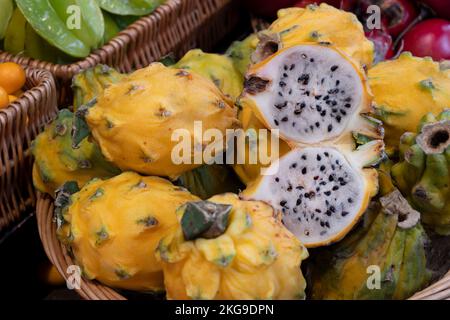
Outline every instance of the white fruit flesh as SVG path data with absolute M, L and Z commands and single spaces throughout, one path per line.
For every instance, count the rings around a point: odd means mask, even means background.
M 347 158 L 338 150 L 332 147 L 309 147 L 293 150 L 271 166 L 278 166 L 278 170 L 272 175 L 264 176 L 250 195 L 244 192 L 244 197 L 265 201 L 283 213 L 283 224 L 307 246 L 317 244 L 325 244 L 336 240 L 336 236 L 353 225 L 362 211 L 367 190 L 366 183 L 361 172 L 361 167 L 354 163 L 353 157 Z
M 253 101 L 259 112 L 269 127 L 280 130 L 280 135 L 289 140 L 300 143 L 315 143 L 333 139 L 340 136 L 359 114 L 359 109 L 362 104 L 364 88 L 361 78 L 356 67 L 337 51 L 324 46 L 314 45 L 299 45 L 286 50 L 276 55 L 255 73 L 250 73 L 247 78 L 260 78 L 269 81 L 265 89 L 258 92 L 246 92 L 246 97 Z

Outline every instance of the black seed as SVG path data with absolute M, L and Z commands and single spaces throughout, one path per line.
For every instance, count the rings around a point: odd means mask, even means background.
M 337 113 L 338 110 L 334 108 L 332 110 L 333 113 Z
M 313 191 L 312 190 L 309 194 L 309 195 L 311 198 L 315 196 L 315 192 Z
M 325 213 L 327 216 L 331 216 L 332 214 L 333 213 L 329 210 L 328 209 Z
M 324 171 L 326 168 L 323 164 L 320 168 L 320 171 Z
M 276 182 L 279 182 L 280 179 L 277 177 L 275 179 Z
M 298 190 L 302 190 L 305 188 L 302 186 L 297 186 L 296 189 Z
M 287 73 L 283 73 L 283 77 L 285 78 L 289 76 L 288 75 Z
M 288 192 L 291 192 L 292 190 L 292 186 L 289 186 L 287 189 Z
M 334 191 L 336 191 L 340 188 L 338 186 L 334 186 L 332 189 Z
M 331 166 L 332 170 L 335 170 L 335 165 L 333 163 Z
M 327 191 L 323 193 L 327 196 L 330 196 L 331 194 L 331 192 L 329 191 Z
M 279 205 L 280 203 L 280 206 L 284 207 L 286 205 L 287 201 L 285 200 L 281 200 L 283 201 L 280 201 Z
M 284 65 L 284 70 L 287 71 L 288 70 L 288 66 L 286 65 Z
M 319 184 L 319 185 L 324 186 L 326 185 L 326 182 L 325 181 L 321 181 Z
M 293 165 L 292 163 L 290 167 L 292 168 L 296 168 L 297 167 L 297 163 L 293 163 Z
M 336 80 L 336 84 L 334 85 L 339 86 L 340 82 L 340 80 Z
M 330 211 L 334 213 L 335 211 L 335 207 L 334 206 L 330 206 L 329 209 Z
M 278 95 L 281 97 L 283 97 L 283 94 L 280 92 L 278 92 Z
M 347 102 L 351 102 L 352 98 L 350 97 L 348 97 L 343 101 Z
M 307 159 L 306 155 L 302 155 L 301 158 L 301 159 L 306 160 L 307 160 Z
M 340 214 L 344 217 L 350 213 L 346 211 L 344 211 Z
M 311 215 L 311 219 L 314 219 L 315 215 L 313 212 Z
M 303 109 L 307 106 L 306 105 L 303 101 L 301 104 L 300 102 L 300 108 Z
M 286 86 L 286 83 L 282 81 L 279 82 L 280 87 L 282 87 Z
M 309 193 L 305 193 L 304 197 L 305 195 L 305 198 L 309 199 L 310 198 L 310 194 Z
M 292 125 L 292 127 L 295 127 L 296 126 L 296 122 L 293 122 Z
M 318 186 L 316 189 L 317 194 L 319 191 L 320 193 L 320 188 Z
M 323 212 L 319 209 L 315 209 L 315 212 L 319 213 Z
M 335 88 L 336 89 L 332 89 L 328 90 L 328 94 L 335 94 L 339 93 L 339 89 Z
M 326 116 L 326 112 L 327 111 L 323 110 L 320 115 L 323 117 Z
M 300 115 L 302 112 L 303 111 L 299 109 L 295 109 L 294 112 L 295 115 Z
M 283 122 L 287 122 L 288 121 L 288 117 L 286 116 L 282 118 L 281 121 Z
M 325 222 L 325 226 L 328 228 L 330 228 L 329 222 Z
M 334 181 L 334 179 L 333 175 L 330 175 L 328 179 L 330 182 Z
M 299 84 L 300 82 L 304 85 L 308 85 L 310 79 L 310 75 L 308 74 L 302 74 L 298 79 Z
M 331 124 L 329 124 L 327 129 L 329 133 L 330 132 L 331 132 L 333 128 Z
M 317 158 L 317 161 L 321 161 L 321 159 L 322 159 L 320 155 L 318 154 L 316 158 Z
M 287 101 L 283 102 L 285 103 L 277 104 L 275 104 L 275 107 L 280 110 L 286 107 L 287 105 Z
M 305 166 L 302 170 L 302 174 L 306 174 L 307 173 L 307 169 Z
M 346 200 L 350 203 L 353 203 L 353 199 L 349 198 Z
M 348 182 L 342 181 L 340 183 L 341 186 L 345 186 L 347 183 Z
M 279 124 L 278 120 L 275 119 L 274 122 L 277 127 Z
M 319 95 L 315 96 L 315 98 L 316 100 L 320 100 L 322 96 L 323 95 Z
M 297 209 L 295 208 L 293 208 L 293 212 L 296 213 L 297 213 Z M 301 221 L 300 219 L 299 221 Z
M 325 79 L 323 77 L 321 80 L 321 84 L 324 84 Z
M 325 101 L 329 100 L 330 96 L 329 98 L 329 95 L 327 95 L 322 99 Z
M 336 120 L 339 124 L 341 122 L 342 118 L 342 117 L 338 115 L 337 117 L 336 115 Z
M 290 89 L 288 93 L 290 96 L 292 93 L 292 89 Z
M 326 226 L 325 225 L 323 221 L 320 221 L 320 226 L 322 227 Z
M 314 126 L 313 125 L 309 125 L 311 126 L 309 127 L 312 132 L 314 130 Z
M 329 69 L 333 72 L 337 70 L 338 68 L 338 66 L 336 65 L 333 66 Z
M 311 58 L 310 61 L 311 62 L 313 63 L 315 61 L 314 58 Z
M 319 113 L 320 112 L 322 111 L 322 107 L 320 105 L 316 105 L 316 109 Z
M 346 108 L 350 108 L 351 106 L 352 105 L 348 103 L 343 106 Z
M 315 181 L 319 179 L 319 176 L 316 176 L 313 178 Z
M 337 101 L 333 100 L 332 102 L 331 100 L 331 105 L 334 106 L 338 105 L 337 104 Z
M 311 95 L 310 94 L 310 91 L 305 91 L 304 95 L 305 94 L 307 96 Z
M 315 125 L 318 129 L 320 127 L 320 123 L 318 122 L 316 122 Z
M 319 219 L 319 217 L 317 217 L 316 216 L 315 221 L 318 221 Z
M 297 199 L 296 204 L 298 206 L 302 204 L 302 200 L 301 199 Z
M 345 110 L 342 109 L 340 110 L 341 114 L 345 116 L 347 114 Z
M 329 157 L 329 153 L 327 152 L 326 152 L 323 154 L 327 157 Z

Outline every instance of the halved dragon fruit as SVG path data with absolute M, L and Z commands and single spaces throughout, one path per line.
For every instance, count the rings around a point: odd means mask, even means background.
M 382 124 L 368 115 L 372 110 L 371 95 L 366 84 L 365 73 L 342 53 L 325 45 L 298 45 L 282 51 L 251 67 L 246 77 L 245 90 L 240 101 L 252 108 L 259 119 L 272 129 L 279 129 L 280 136 L 295 148 L 268 167 L 266 173 L 250 184 L 242 194 L 243 198 L 266 201 L 281 212 L 284 224 L 308 247 L 327 245 L 344 237 L 356 223 L 367 208 L 371 198 L 377 193 L 377 172 L 369 167 L 379 162 L 384 154 L 383 131 Z
M 347 133 L 361 134 L 372 139 L 380 139 L 383 135 L 381 123 L 367 116 L 372 110 L 371 95 L 366 84 L 366 79 L 363 71 L 341 52 L 325 45 L 310 44 L 292 47 L 281 51 L 261 62 L 251 67 L 246 77 L 244 93 L 241 100 L 253 108 L 258 118 L 270 128 L 280 130 L 280 136 L 293 144 L 308 144 L 339 139 Z
M 332 243 L 341 239 L 348 233 L 366 209 L 371 198 L 378 192 L 377 173 L 374 169 L 365 168 L 378 162 L 382 157 L 384 145 L 381 140 L 374 140 L 353 151 L 346 145 L 336 146 L 314 146 L 294 149 L 274 163 L 268 170 L 273 170 L 274 174 L 263 176 L 249 185 L 247 189 L 242 193 L 242 197 L 248 199 L 255 199 L 265 201 L 281 212 L 285 226 L 294 234 L 308 247 L 315 247 Z

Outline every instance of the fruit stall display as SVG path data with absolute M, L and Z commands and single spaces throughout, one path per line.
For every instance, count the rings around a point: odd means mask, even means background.
M 68 268 L 76 264 L 82 275 L 81 286 L 75 290 L 84 299 L 126 299 L 135 295 L 173 299 L 450 299 L 450 76 L 450 22 L 444 1 L 368 0 L 316 1 L 246 1 L 244 6 L 231 6 L 236 15 L 251 11 L 253 33 L 242 31 L 243 36 L 221 52 L 208 52 L 208 46 L 199 40 L 197 49 L 177 43 L 137 63 L 115 62 L 114 51 L 106 61 L 94 60 L 92 64 L 79 64 L 71 80 L 70 107 L 62 105 L 28 147 L 34 161 L 29 173 L 37 192 L 36 217 L 44 250 L 58 272 L 65 280 L 69 277 Z M 81 58 L 106 42 L 98 22 L 82 34 L 48 35 L 28 1 L 17 0 L 11 7 L 5 35 L 16 14 L 21 14 L 27 31 L 32 29 L 60 59 L 67 55 Z M 202 122 L 202 130 L 214 129 L 214 155 L 199 162 L 173 163 L 173 153 L 177 146 L 171 134 L 179 129 L 195 141 L 187 152 L 189 158 L 210 147 L 208 141 L 197 141 L 195 122 Z M 271 150 L 273 136 L 254 135 L 258 129 L 271 129 L 279 140 L 279 155 L 270 163 L 249 161 L 249 152 L 264 145 Z M 212 161 L 223 154 L 235 156 L 233 137 L 224 133 L 232 128 L 254 138 L 243 141 L 247 152 L 242 163 L 222 164 Z M 112 18 L 125 12 L 122 1 L 86 1 L 98 10 L 86 8 L 86 14 Z M 127 15 L 148 15 L 160 3 L 149 1 L 128 1 Z M 369 30 L 370 6 L 376 4 L 381 11 L 380 28 Z M 21 81 L 17 75 L 5 83 L 5 97 L 19 90 L 7 86 Z M 67 19 L 55 3 L 46 1 L 57 19 Z M 368 278 L 375 268 L 379 275 L 378 288 L 371 288 Z M 210 44 L 224 35 L 218 32 L 207 37 Z M 33 54 L 24 49 L 15 58 Z M 207 6 L 218 1 L 201 1 Z M 148 17 L 159 17 L 158 10 Z

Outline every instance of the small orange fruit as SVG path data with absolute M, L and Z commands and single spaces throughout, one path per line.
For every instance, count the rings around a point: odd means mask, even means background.
M 25 71 L 21 66 L 15 63 L 9 62 L 4 63 L 0 63 L 0 86 L 4 88 L 9 95 L 19 90 L 24 86 L 26 79 Z
M 2 109 L 8 106 L 9 104 L 9 97 L 7 92 L 1 86 L 0 88 L 0 109 Z

